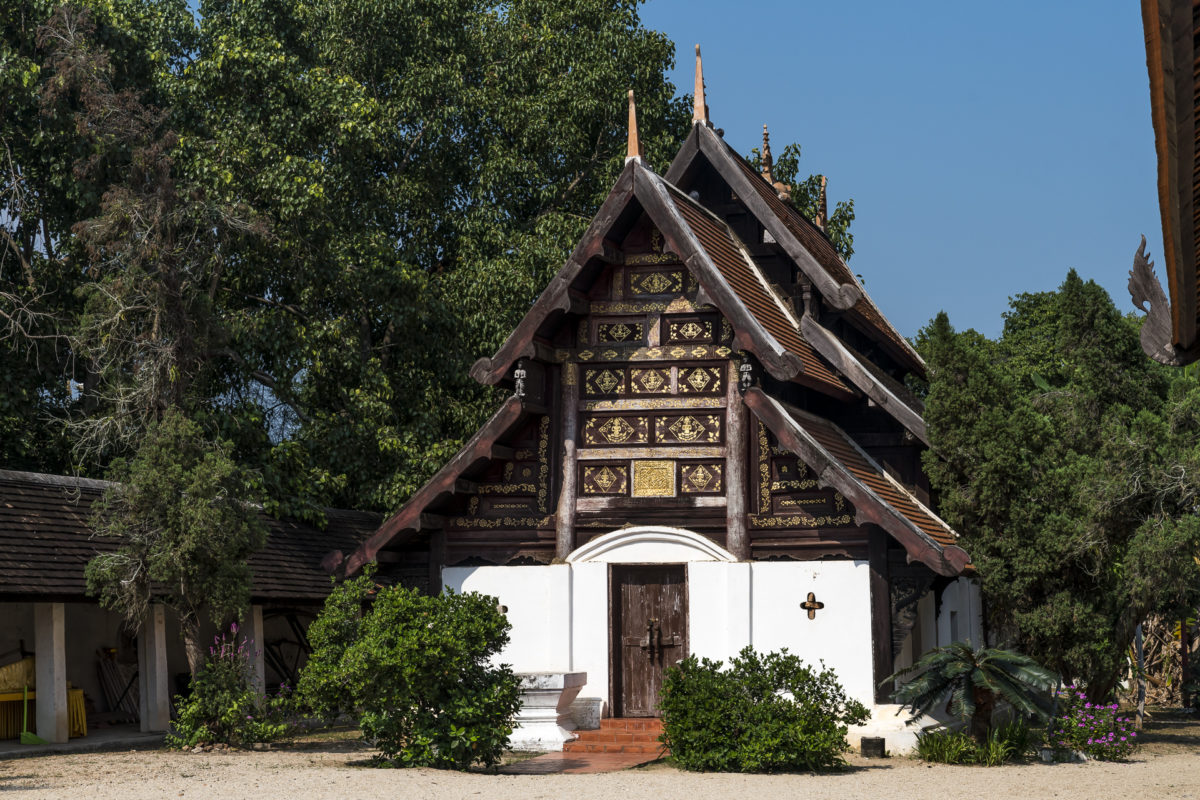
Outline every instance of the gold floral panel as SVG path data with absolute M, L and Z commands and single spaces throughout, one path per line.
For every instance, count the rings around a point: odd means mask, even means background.
M 587 463 L 581 466 L 580 482 L 583 495 L 627 495 L 629 490 L 629 467 L 627 463 L 603 463 L 599 464 Z
M 643 322 L 619 321 L 615 322 L 601 322 L 596 325 L 596 343 L 642 343 L 645 339 L 645 326 Z
M 656 368 L 636 368 L 630 370 L 630 393 L 634 395 L 671 395 L 671 378 L 670 369 Z
M 725 386 L 724 379 L 725 371 L 724 367 L 710 366 L 703 366 L 690 368 L 681 368 L 679 372 L 679 393 L 684 394 L 720 394 L 724 392 Z
M 654 420 L 655 442 L 663 444 L 708 444 L 719 443 L 722 439 L 722 416 L 714 414 L 685 414 L 676 416 L 656 416 Z
M 625 394 L 626 385 L 626 373 L 624 368 L 619 366 L 599 366 L 595 368 L 590 367 L 583 369 L 584 379 L 584 393 L 589 396 L 609 396 Z
M 712 317 L 696 317 L 691 316 L 680 318 L 668 318 L 664 320 L 665 334 L 665 342 L 672 343 L 703 343 L 707 344 L 715 342 L 716 323 Z
M 644 416 L 589 416 L 584 417 L 582 428 L 584 445 L 594 447 L 630 446 L 648 444 L 650 440 L 650 431 L 649 418 Z
M 723 480 L 723 462 L 713 462 L 680 462 L 678 466 L 679 470 L 679 485 L 681 494 L 719 494 L 724 491 Z
M 676 475 L 675 462 L 668 460 L 634 460 L 633 465 L 633 477 L 632 496 L 637 497 L 674 497 L 676 493 L 675 480 Z
M 629 291 L 631 295 L 672 295 L 684 293 L 684 270 L 679 270 L 632 270 L 628 271 Z

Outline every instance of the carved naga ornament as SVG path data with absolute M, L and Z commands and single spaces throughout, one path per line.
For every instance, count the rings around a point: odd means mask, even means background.
M 1146 254 L 1146 239 L 1142 235 L 1140 244 L 1135 254 L 1128 284 L 1128 288 L 1133 304 L 1147 314 L 1142 326 L 1139 337 L 1144 352 L 1158 362 L 1172 366 L 1183 366 L 1200 358 L 1200 347 L 1180 348 L 1175 345 L 1171 309 L 1168 298 L 1154 272 L 1154 264 Z

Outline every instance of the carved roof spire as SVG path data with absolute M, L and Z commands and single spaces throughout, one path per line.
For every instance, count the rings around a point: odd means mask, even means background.
M 643 162 L 643 154 L 638 132 L 636 109 L 634 98 L 634 93 L 631 88 L 628 92 L 628 135 L 626 163 L 632 160 Z
M 768 127 L 765 123 L 763 126 L 763 143 L 761 153 L 761 174 L 768 184 L 774 184 L 774 180 L 772 174 L 773 161 L 770 148 Z
M 820 190 L 818 212 L 816 223 L 823 231 L 828 218 L 827 197 L 827 179 L 825 175 L 820 175 Z
M 693 124 L 711 125 L 706 98 L 705 87 L 703 75 L 700 44 L 695 44 L 695 51 L 696 57 Z

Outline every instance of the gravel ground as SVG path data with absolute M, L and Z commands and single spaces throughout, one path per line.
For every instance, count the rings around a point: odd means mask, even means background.
M 687 774 L 661 763 L 622 772 L 588 775 L 515 776 L 418 770 L 371 769 L 367 766 L 369 753 L 359 742 L 333 739 L 310 741 L 267 752 L 183 753 L 153 750 L 21 758 L 0 762 L 0 796 L 27 798 L 88 798 L 94 800 L 135 800 L 139 798 L 285 798 L 289 800 L 360 797 L 441 798 L 485 798 L 497 800 L 651 798 L 666 800 L 696 800 L 774 796 L 812 800 L 859 797 L 982 800 L 1006 798 L 1156 798 L 1200 798 L 1200 726 L 1187 719 L 1157 723 L 1148 732 L 1147 745 L 1131 762 L 1045 765 L 1038 763 L 992 768 L 927 765 L 909 757 L 872 761 L 852 757 L 852 769 L 842 774 L 753 776 L 726 774 Z

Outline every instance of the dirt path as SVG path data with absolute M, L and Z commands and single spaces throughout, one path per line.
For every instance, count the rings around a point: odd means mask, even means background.
M 366 766 L 367 750 L 354 741 L 315 741 L 273 751 L 195 754 L 160 751 L 115 752 L 14 759 L 0 762 L 0 795 L 8 798 L 86 798 L 90 800 L 137 800 L 141 798 L 220 798 L 226 800 L 277 798 L 296 800 L 372 797 L 439 800 L 453 798 L 498 800 L 652 798 L 664 800 L 746 799 L 757 797 L 806 798 L 874 798 L 928 800 L 1001 800 L 1005 798 L 1117 798 L 1200 799 L 1200 724 L 1181 721 L 1148 730 L 1147 747 L 1130 763 L 1032 764 L 994 768 L 930 766 L 906 757 L 875 761 L 852 758 L 853 769 L 843 774 L 758 776 L 683 773 L 662 763 L 623 772 L 594 775 L 520 776 L 446 773 L 441 771 L 372 769 Z

